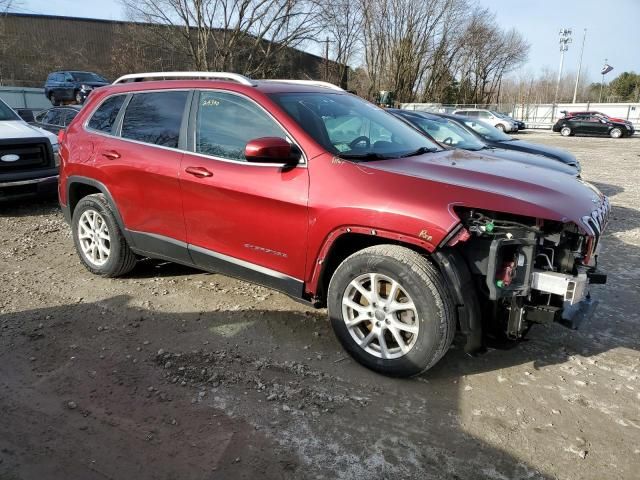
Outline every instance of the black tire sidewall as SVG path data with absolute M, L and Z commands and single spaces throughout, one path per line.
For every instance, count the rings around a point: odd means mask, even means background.
M 359 362 L 371 369 L 392 376 L 409 376 L 418 374 L 430 366 L 438 352 L 438 347 L 445 335 L 440 324 L 443 314 L 439 309 L 434 293 L 435 286 L 426 284 L 410 267 L 391 257 L 362 255 L 350 259 L 348 267 L 338 269 L 331 280 L 328 296 L 328 310 L 334 333 L 345 349 Z M 412 299 L 416 307 L 419 320 L 419 332 L 416 342 L 410 351 L 400 358 L 388 360 L 376 357 L 370 354 L 356 344 L 344 322 L 342 314 L 342 298 L 345 290 L 352 280 L 363 274 L 373 272 L 382 274 L 399 282 Z
M 108 276 L 113 274 L 119 267 L 122 254 L 121 232 L 112 211 L 108 207 L 105 201 L 94 195 L 82 198 L 74 210 L 72 218 L 72 232 L 74 244 L 78 255 L 84 266 L 91 272 L 97 275 Z M 82 250 L 78 236 L 78 226 L 79 220 L 83 213 L 91 209 L 97 211 L 103 218 L 106 222 L 110 238 L 110 250 L 109 257 L 104 265 L 97 266 L 87 260 Z
M 572 132 L 571 128 L 569 127 L 562 127 L 560 130 L 560 134 L 563 136 L 570 136 Z M 569 132 L 567 135 L 563 134 L 563 130 L 568 128 Z

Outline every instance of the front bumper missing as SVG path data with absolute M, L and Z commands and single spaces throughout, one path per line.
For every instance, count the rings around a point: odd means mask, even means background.
M 541 306 L 531 307 L 528 317 L 534 322 L 538 319 L 542 320 L 545 316 L 573 330 L 577 330 L 580 325 L 591 318 L 599 302 L 591 298 L 588 289 L 589 283 L 600 284 L 606 283 L 606 275 L 595 271 L 571 275 L 554 272 L 535 270 L 532 275 L 531 289 L 539 292 L 561 296 L 563 300 L 562 308 Z
M 587 321 L 592 317 L 599 302 L 596 300 L 592 300 L 588 294 L 585 299 L 572 305 L 568 305 L 563 309 L 561 319 L 558 320 L 559 323 L 571 329 L 576 330 L 586 321 Z

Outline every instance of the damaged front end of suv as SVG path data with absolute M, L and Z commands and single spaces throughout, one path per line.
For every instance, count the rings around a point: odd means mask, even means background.
M 524 337 L 532 325 L 556 322 L 574 330 L 593 314 L 598 301 L 591 299 L 589 285 L 606 283 L 606 275 L 597 271 L 597 260 L 601 234 L 606 226 L 610 210 L 610 202 L 602 195 L 593 198 L 595 209 L 575 222 L 563 222 L 463 207 L 453 207 L 461 222 L 447 238 L 447 244 L 438 256 L 441 266 L 451 279 L 456 257 L 462 257 L 468 268 L 478 299 L 469 299 L 468 291 L 457 303 L 465 308 L 459 317 L 462 331 L 468 335 L 467 351 L 477 350 L 480 338 L 473 339 L 473 324 L 480 325 L 476 316 L 480 316 L 485 341 L 517 340 Z

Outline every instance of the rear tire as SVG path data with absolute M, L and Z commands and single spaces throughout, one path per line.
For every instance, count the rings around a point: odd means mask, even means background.
M 49 99 L 52 105 L 54 106 L 58 106 L 58 101 L 54 93 L 53 92 L 49 94 Z
M 505 126 L 502 124 L 497 124 L 496 127 L 497 129 L 502 131 L 503 132 L 507 131 L 506 130 Z
M 79 90 L 78 92 L 75 92 L 74 96 L 76 104 L 81 105 L 83 104 L 83 98 Z
M 569 127 L 566 126 L 561 128 L 560 133 L 563 136 L 567 137 L 572 135 L 572 131 L 570 127 Z
M 116 218 L 109 203 L 103 194 L 92 194 L 81 199 L 74 210 L 72 218 L 72 231 L 75 247 L 82 263 L 91 273 L 106 277 L 116 277 L 124 275 L 132 270 L 136 264 L 136 257 L 130 249 L 124 236 L 118 225 Z
M 446 352 L 452 343 L 456 324 L 452 302 L 441 274 L 426 258 L 407 248 L 395 245 L 379 245 L 364 249 L 350 256 L 339 265 L 330 281 L 327 301 L 330 320 L 336 336 L 348 353 L 357 361 L 368 368 L 387 375 L 402 377 L 417 375 L 432 367 Z
M 621 138 L 623 135 L 623 133 L 621 129 L 617 127 L 614 127 L 609 133 L 611 138 Z

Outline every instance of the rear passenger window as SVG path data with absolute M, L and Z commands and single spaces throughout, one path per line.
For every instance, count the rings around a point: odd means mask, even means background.
M 196 152 L 233 160 L 246 161 L 244 150 L 250 140 L 263 137 L 276 137 L 287 138 L 286 134 L 278 124 L 258 106 L 248 99 L 229 93 L 201 91 L 196 127 Z
M 88 124 L 88 127 L 92 129 L 108 133 L 112 133 L 112 128 L 121 107 L 125 99 L 125 94 L 111 97 L 104 101 L 100 107 L 96 110 Z
M 141 93 L 135 94 L 127 106 L 123 120 L 121 136 L 132 140 L 169 147 L 177 148 L 184 109 L 188 91 L 169 91 L 165 92 Z

